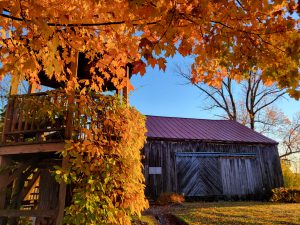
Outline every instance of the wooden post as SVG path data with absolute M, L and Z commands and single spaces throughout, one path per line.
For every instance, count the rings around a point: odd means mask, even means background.
M 22 200 L 22 191 L 24 187 L 25 179 L 26 181 L 27 176 L 24 176 L 24 174 L 19 174 L 14 180 L 13 185 L 9 208 L 11 209 L 20 210 L 20 208 Z M 17 225 L 20 218 L 14 217 L 13 218 L 9 218 L 8 221 L 10 225 Z
M 52 212 L 50 211 L 55 210 L 58 204 L 59 199 L 58 198 L 58 194 L 59 186 L 55 179 L 51 174 L 48 168 L 43 168 L 41 169 L 40 170 L 40 181 L 39 188 L 40 190 L 39 195 L 39 199 L 38 210 Z M 55 224 L 55 216 L 54 218 L 52 217 L 48 218 L 44 216 L 36 218 L 36 224 Z
M 62 225 L 63 223 L 64 212 L 66 197 L 67 184 L 63 182 L 61 182 L 59 187 L 59 191 L 58 208 L 58 212 L 56 220 L 56 225 Z M 65 169 L 67 165 L 68 161 L 68 157 L 64 157 L 62 160 L 62 168 Z
M 2 133 L 2 143 L 6 143 L 6 133 L 11 131 L 12 125 L 13 116 L 14 111 L 14 107 L 16 98 L 14 97 L 9 97 L 6 111 L 4 121 Z
M 3 187 L 4 185 L 4 188 L 1 188 L 0 193 L 0 210 L 4 210 L 6 207 L 6 189 L 5 184 L 9 177 L 9 173 L 2 173 L 0 176 L 0 186 Z M 0 168 L 5 167 L 9 165 L 9 158 L 6 156 L 0 156 Z M 6 224 L 7 218 L 0 218 L 0 225 L 2 225 Z

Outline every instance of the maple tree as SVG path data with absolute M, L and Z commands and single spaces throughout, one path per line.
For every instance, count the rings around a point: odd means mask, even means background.
M 299 99 L 299 23 L 300 3 L 296 1 L 286 1 L 280 0 L 272 1 L 264 0 L 246 1 L 242 0 L 230 1 L 205 1 L 163 0 L 149 1 L 145 0 L 111 1 L 78 0 L 74 1 L 56 0 L 30 1 L 0 0 L 0 47 L 1 76 L 8 74 L 28 79 L 31 83 L 39 83 L 38 71 L 44 70 L 48 77 L 54 77 L 58 80 L 66 82 L 68 88 L 70 83 L 75 83 L 77 88 L 78 81 L 74 78 L 70 81 L 70 70 L 66 70 L 66 65 L 75 60 L 75 51 L 85 52 L 88 59 L 95 62 L 91 70 L 91 82 L 85 82 L 95 90 L 100 90 L 106 79 L 111 78 L 115 86 L 119 88 L 125 85 L 125 65 L 131 62 L 134 66 L 134 72 L 144 74 L 146 65 L 157 66 L 165 70 L 166 57 L 179 53 L 184 56 L 189 55 L 194 55 L 195 59 L 192 66 L 193 82 L 203 81 L 209 84 L 219 85 L 224 77 L 228 75 L 226 68 L 231 67 L 231 78 L 239 80 L 243 79 L 246 71 L 254 64 L 262 70 L 262 80 L 267 83 L 276 81 L 280 87 L 287 87 L 289 93 Z M 97 77 L 95 71 L 101 71 L 105 78 Z

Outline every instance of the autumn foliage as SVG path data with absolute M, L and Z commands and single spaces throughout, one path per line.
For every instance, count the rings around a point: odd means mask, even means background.
M 143 193 L 143 177 L 141 172 L 140 151 L 145 140 L 144 118 L 132 108 L 123 106 L 118 100 L 108 97 L 99 97 L 89 94 L 102 92 L 108 80 L 119 90 L 128 84 L 127 64 L 131 64 L 133 73 L 145 74 L 147 66 L 158 67 L 165 71 L 167 58 L 179 53 L 183 56 L 193 55 L 194 61 L 191 68 L 193 83 L 204 82 L 218 87 L 225 76 L 239 81 L 245 78 L 249 78 L 248 71 L 254 68 L 261 71 L 263 83 L 270 84 L 275 81 L 280 88 L 286 87 L 290 95 L 300 99 L 299 84 L 299 57 L 300 47 L 299 24 L 300 4 L 297 0 L 283 1 L 255 0 L 251 1 L 241 0 L 235 1 L 221 0 L 217 1 L 153 0 L 71 0 L 36 0 L 30 1 L 0 0 L 0 79 L 9 74 L 14 82 L 27 79 L 34 86 L 41 85 L 41 76 L 61 83 L 67 94 L 76 93 L 81 94 L 74 106 L 79 113 L 74 117 L 73 139 L 69 140 L 63 154 L 70 157 L 68 169 L 58 170 L 57 177 L 74 185 L 72 203 L 66 210 L 66 222 L 73 224 L 130 224 L 130 214 L 137 214 L 147 206 Z M 90 68 L 83 79 L 77 76 L 76 69 L 70 67 L 78 62 L 78 53 L 84 54 Z
M 153 1 L 141 0 L 120 1 L 108 0 L 101 1 L 89 0 L 76 0 L 72 1 L 58 0 L 26 1 L 8 0 L 0 0 L 0 61 L 2 65 L 0 69 L 0 75 L 4 76 L 9 73 L 16 77 L 25 78 L 33 83 L 40 83 L 38 74 L 42 71 L 50 78 L 54 78 L 67 84 L 67 88 L 71 88 L 73 82 L 78 87 L 79 81 L 70 77 L 71 71 L 67 69 L 70 62 L 75 61 L 74 52 L 85 52 L 87 58 L 92 64 L 90 81 L 85 84 L 95 90 L 101 90 L 106 80 L 111 80 L 117 88 L 121 88 L 125 85 L 126 77 L 125 65 L 130 62 L 134 67 L 133 72 L 142 74 L 146 73 L 146 66 L 159 66 L 163 71 L 166 67 L 166 59 L 178 53 L 184 56 L 192 55 L 195 59 L 191 69 L 193 73 L 193 82 L 204 82 L 210 85 L 218 86 L 224 77 L 229 76 L 238 81 L 248 77 L 248 71 L 254 67 L 262 71 L 262 78 L 265 84 L 276 82 L 281 87 L 287 87 L 289 93 L 299 99 L 299 53 L 300 48 L 299 23 L 300 5 L 299 1 L 293 0 L 288 1 L 280 0 L 273 1 L 263 0 L 244 1 L 246 0 L 230 1 L 226 0 L 214 1 L 157 0 Z M 103 73 L 102 77 L 97 76 L 97 71 Z
M 144 196 L 144 177 L 142 173 L 141 155 L 140 151 L 144 144 L 145 140 L 145 117 L 133 108 L 121 103 L 119 99 L 111 96 L 96 95 L 81 97 L 75 111 L 79 111 L 81 116 L 74 121 L 75 125 L 72 139 L 67 141 L 66 148 L 62 151 L 62 155 L 70 159 L 66 168 L 59 168 L 56 172 L 58 180 L 71 184 L 73 193 L 71 205 L 66 208 L 65 222 L 68 224 L 130 224 L 131 215 L 137 215 L 149 205 Z
M 300 203 L 300 189 L 294 188 L 286 188 L 280 187 L 282 188 L 276 188 L 272 190 L 272 196 L 271 201 L 276 202 L 296 203 Z
M 182 204 L 185 200 L 184 196 L 176 193 L 169 193 L 163 192 L 163 194 L 162 192 L 156 201 L 156 203 L 160 205 L 177 204 Z

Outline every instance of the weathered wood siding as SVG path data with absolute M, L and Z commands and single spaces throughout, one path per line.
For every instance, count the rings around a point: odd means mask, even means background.
M 283 180 L 278 153 L 277 146 L 273 145 L 251 144 L 234 144 L 212 143 L 206 143 L 194 141 L 172 141 L 148 140 L 144 148 L 143 153 L 146 157 L 143 161 L 146 181 L 146 195 L 151 198 L 155 198 L 162 192 L 192 193 L 190 195 L 200 196 L 211 195 L 240 196 L 261 196 L 269 192 L 273 188 L 278 187 L 283 185 Z M 256 155 L 250 158 L 228 157 L 176 157 L 176 154 L 182 152 L 208 152 L 231 153 L 252 153 Z M 161 167 L 162 174 L 149 174 L 149 167 Z
M 223 194 L 227 196 L 238 196 L 251 195 L 257 193 L 263 192 L 262 186 L 263 187 L 261 178 L 261 174 L 256 165 L 257 165 L 256 158 L 244 158 L 220 158 L 221 171 Z

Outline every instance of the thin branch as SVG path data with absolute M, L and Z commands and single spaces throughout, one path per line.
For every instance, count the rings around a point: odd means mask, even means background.
M 124 21 L 116 21 L 97 23 L 70 23 L 66 24 L 56 23 L 47 23 L 48 26 L 61 27 L 83 27 L 100 26 L 117 25 L 124 24 L 127 22 L 123 20 Z M 3 17 L 11 19 L 17 21 L 23 22 L 24 20 L 23 18 L 17 17 L 11 15 L 3 14 L 5 13 L 0 13 L 0 16 Z M 151 25 L 159 23 L 162 20 L 158 20 L 156 21 L 144 23 L 135 23 L 131 24 L 134 26 L 143 25 Z M 27 20 L 27 22 L 32 22 L 31 20 Z M 140 21 L 138 20 L 134 20 L 133 22 Z
M 254 111 L 255 113 L 270 105 L 280 98 L 281 96 L 285 94 L 286 93 L 280 93 L 282 94 L 278 95 L 271 101 L 258 108 Z
M 289 152 L 279 156 L 279 158 L 283 158 L 290 155 L 297 153 L 300 153 L 300 150 L 296 150 L 296 151 Z

